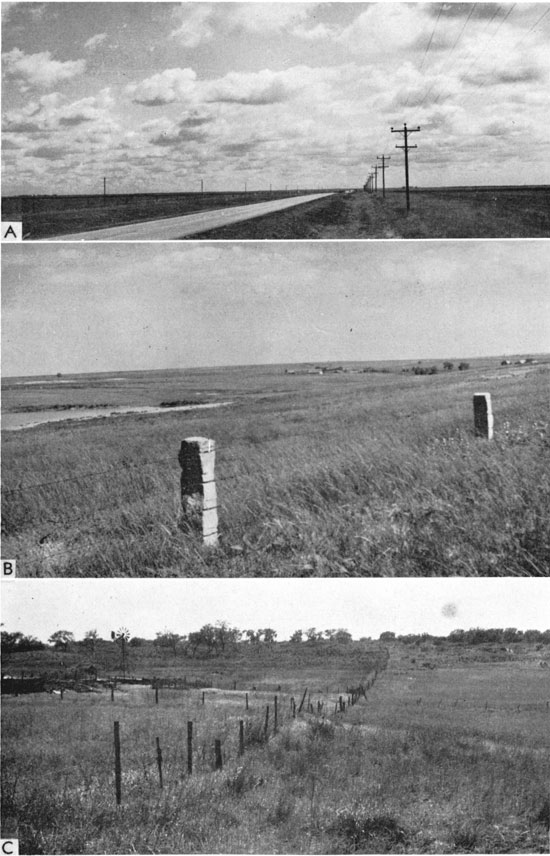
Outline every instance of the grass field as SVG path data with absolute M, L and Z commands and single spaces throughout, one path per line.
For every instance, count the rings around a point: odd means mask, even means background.
M 19 574 L 34 576 L 340 576 L 548 575 L 550 570 L 550 481 L 548 427 L 548 364 L 500 367 L 499 360 L 471 361 L 471 369 L 420 376 L 400 372 L 400 365 L 376 365 L 382 371 L 316 375 L 286 374 L 281 366 L 70 377 L 32 385 L 8 379 L 3 386 L 3 411 L 99 404 L 156 404 L 173 400 L 229 401 L 231 405 L 217 409 L 157 415 L 129 415 L 83 422 L 71 421 L 3 434 L 3 555 L 17 558 Z M 217 444 L 216 473 L 220 523 L 220 547 L 210 550 L 181 522 L 178 453 L 182 438 L 191 436 L 211 437 Z M 495 416 L 495 439 L 491 443 L 473 436 L 472 394 L 491 391 Z
M 465 189 L 417 190 L 411 191 L 411 211 L 407 214 L 404 191 L 388 191 L 384 200 L 380 190 L 376 195 L 359 191 L 349 195 L 340 194 L 325 200 L 318 200 L 300 209 L 267 216 L 243 223 L 208 231 L 193 237 L 203 239 L 319 239 L 402 238 L 406 239 L 445 238 L 521 238 L 550 236 L 550 189 L 546 187 L 534 188 L 502 188 L 487 190 L 476 188 Z
M 548 853 L 548 778 L 550 774 L 550 735 L 548 730 L 549 672 L 537 668 L 535 648 L 509 662 L 495 662 L 487 651 L 468 662 L 468 650 L 392 644 L 389 664 L 360 701 L 343 713 L 333 711 L 343 664 L 332 658 L 318 663 L 311 701 L 324 700 L 323 714 L 290 716 L 289 696 L 298 697 L 312 678 L 310 662 L 296 665 L 279 692 L 278 734 L 273 732 L 273 693 L 259 687 L 253 692 L 253 681 L 281 681 L 276 663 L 255 673 L 250 663 L 248 683 L 231 690 L 207 690 L 203 704 L 201 690 L 160 690 L 158 706 L 150 688 L 119 688 L 112 703 L 109 691 L 59 696 L 45 694 L 3 698 L 2 713 L 3 831 L 18 836 L 21 853 L 461 853 Z M 116 807 L 113 765 L 113 721 L 120 721 L 122 756 L 122 805 Z M 193 721 L 193 775 L 187 773 L 187 721 Z M 214 742 L 222 742 L 223 769 L 214 772 Z M 158 736 L 163 758 L 163 789 L 159 787 L 156 746 Z M 238 721 L 245 721 L 245 754 L 238 754 Z M 211 668 L 221 668 L 226 679 L 232 674 L 230 657 L 222 664 L 214 658 Z M 266 703 L 271 705 L 267 743 L 263 738 Z M 355 677 L 358 683 L 368 665 L 354 662 Z M 249 692 L 249 710 L 245 709 L 245 690 Z
M 188 214 L 199 211 L 243 205 L 290 197 L 308 192 L 296 190 L 291 191 L 209 192 L 201 193 L 127 194 L 102 196 L 98 195 L 64 196 L 30 196 L 6 198 L 2 200 L 2 216 L 4 221 L 19 220 L 23 222 L 23 237 L 29 239 L 42 239 L 77 231 L 82 231 Z

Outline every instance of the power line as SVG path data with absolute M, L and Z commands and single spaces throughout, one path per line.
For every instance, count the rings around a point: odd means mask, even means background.
M 472 6 L 468 15 L 449 53 L 446 57 L 444 64 L 439 73 L 441 75 L 448 59 L 450 59 L 456 48 L 475 10 L 475 6 Z M 426 93 L 420 105 L 420 109 L 421 109 L 436 85 L 437 81 L 434 82 Z

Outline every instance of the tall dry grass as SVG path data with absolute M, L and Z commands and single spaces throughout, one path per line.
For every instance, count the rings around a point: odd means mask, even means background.
M 402 575 L 547 575 L 550 569 L 548 389 L 548 372 L 544 366 L 520 376 L 504 374 L 488 384 L 482 371 L 416 378 L 397 375 L 356 375 L 319 378 L 270 378 L 273 388 L 240 390 L 232 407 L 204 414 L 120 418 L 115 421 L 49 426 L 4 437 L 4 553 L 19 559 L 19 573 L 38 576 L 197 575 L 339 575 L 383 576 Z M 181 438 L 199 434 L 216 440 L 221 547 L 213 551 L 203 548 L 198 536 L 181 525 L 177 455 Z M 473 437 L 472 392 L 494 386 L 495 439 L 490 443 Z
M 299 853 L 547 853 L 547 824 L 544 813 L 550 769 L 546 703 L 548 696 L 547 675 L 526 664 L 475 664 L 464 668 L 448 667 L 427 673 L 413 666 L 383 672 L 366 698 L 345 714 L 289 719 L 286 706 L 280 732 L 267 743 L 250 738 L 244 757 L 238 757 L 234 735 L 238 718 L 246 718 L 241 695 L 209 696 L 204 709 L 195 690 L 185 701 L 180 693 L 164 694 L 156 707 L 150 689 L 119 694 L 112 705 L 107 694 L 89 696 L 67 693 L 64 701 L 48 696 L 8 699 L 3 708 L 3 820 L 16 828 L 22 853 Z M 122 723 L 122 806 L 115 805 L 112 740 L 113 719 Z M 186 771 L 186 719 L 195 721 L 196 770 L 190 778 Z M 213 739 L 224 742 L 225 763 L 223 771 L 213 772 Z M 159 788 L 154 742 L 158 735 L 164 755 L 164 788 Z

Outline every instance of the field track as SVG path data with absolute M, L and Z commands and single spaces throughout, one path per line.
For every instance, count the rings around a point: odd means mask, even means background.
M 248 220 L 314 201 L 332 195 L 327 193 L 322 193 L 226 208 L 202 211 L 187 215 L 81 232 L 66 234 L 45 239 L 52 241 L 92 240 L 176 240 L 186 236 Z

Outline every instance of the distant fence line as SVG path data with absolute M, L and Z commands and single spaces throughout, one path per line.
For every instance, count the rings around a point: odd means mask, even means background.
M 181 467 L 180 484 L 180 493 L 182 512 L 182 520 L 192 529 L 200 531 L 204 546 L 215 547 L 219 544 L 218 521 L 218 503 L 215 472 L 216 443 L 214 439 L 202 437 L 188 437 L 181 442 L 178 458 Z M 475 393 L 473 397 L 474 425 L 474 433 L 476 437 L 490 440 L 494 439 L 494 420 L 490 393 Z M 4 489 L 3 493 L 9 495 L 67 482 L 72 482 L 121 471 L 117 466 L 108 469 L 90 472 L 55 480 L 24 485 Z M 145 466 L 162 463 L 173 463 L 173 456 L 132 464 L 126 464 L 124 469 L 142 471 Z M 237 473 L 217 478 L 218 483 L 236 478 Z M 82 513 L 72 518 L 64 518 L 63 522 L 67 523 L 82 518 Z M 56 519 L 42 518 L 43 522 L 58 523 Z
M 345 694 L 339 694 L 333 710 L 329 708 L 328 701 L 319 700 L 315 703 L 311 701 L 311 695 L 306 687 L 301 697 L 301 703 L 297 705 L 295 696 L 286 699 L 287 704 L 281 708 L 279 694 L 274 694 L 271 707 L 268 703 L 258 718 L 249 717 L 236 720 L 236 745 L 235 760 L 241 759 L 249 745 L 264 745 L 277 736 L 283 724 L 292 720 L 303 714 L 321 717 L 321 722 L 331 722 L 331 717 L 340 717 L 360 700 L 374 684 L 379 675 L 387 667 L 387 659 L 382 658 L 365 684 L 346 689 Z M 115 796 L 117 805 L 122 805 L 122 772 L 123 764 L 120 723 L 117 719 L 114 723 L 114 740 L 115 758 L 114 763 L 115 785 Z M 212 757 L 210 770 L 221 771 L 228 760 L 228 755 L 221 738 L 215 737 L 211 747 Z M 194 760 L 194 720 L 187 720 L 187 755 L 185 767 L 188 776 L 192 775 L 195 769 Z M 156 757 L 160 790 L 164 787 L 162 748 L 160 744 L 160 738 L 155 736 Z M 245 711 L 249 712 L 249 695 L 247 691 L 244 699 Z M 155 691 L 155 704 L 159 703 L 158 687 L 153 687 Z M 204 691 L 202 697 L 202 705 L 206 704 Z

